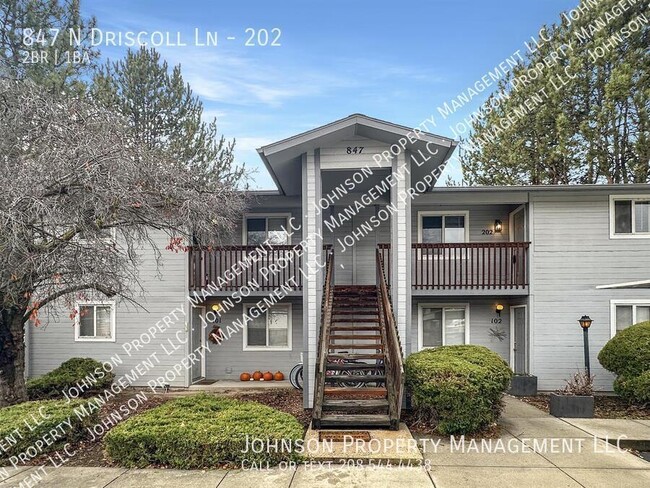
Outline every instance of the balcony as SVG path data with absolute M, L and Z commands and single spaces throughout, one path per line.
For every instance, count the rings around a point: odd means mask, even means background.
M 528 256 L 529 242 L 510 242 L 488 243 L 469 243 L 437 244 L 413 243 L 411 253 L 411 281 L 413 291 L 428 291 L 471 290 L 488 292 L 492 290 L 504 291 L 508 290 L 525 293 L 528 287 Z M 390 263 L 387 267 L 389 276 L 391 272 L 390 259 L 390 244 L 379 244 L 378 247 L 383 256 L 385 262 Z
M 302 264 L 302 250 L 299 246 L 291 245 L 279 245 L 270 247 L 244 246 L 229 246 L 202 248 L 194 247 L 189 249 L 189 281 L 188 285 L 190 291 L 207 290 L 213 293 L 235 291 L 245 286 L 260 292 L 271 291 L 283 286 L 288 287 L 293 291 L 302 291 L 303 279 L 301 270 Z

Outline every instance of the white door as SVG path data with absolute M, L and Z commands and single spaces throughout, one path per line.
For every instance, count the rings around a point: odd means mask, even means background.
M 205 307 L 192 307 L 190 330 L 190 352 L 193 352 L 204 346 L 204 340 L 206 333 L 203 329 L 203 322 L 200 318 L 205 316 Z M 192 364 L 190 374 L 191 376 L 190 383 L 194 383 L 204 378 L 205 371 L 203 358 L 204 354 L 196 354 L 201 360 Z
M 527 320 L 527 305 L 510 306 L 511 345 L 510 366 L 516 374 L 524 374 L 528 373 L 528 367 L 527 363 L 528 349 Z

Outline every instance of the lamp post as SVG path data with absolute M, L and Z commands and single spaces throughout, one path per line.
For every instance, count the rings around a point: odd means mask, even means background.
M 593 321 L 588 315 L 583 315 L 578 321 L 583 331 L 584 344 L 584 348 L 585 366 L 587 373 L 588 377 L 591 378 L 590 369 L 589 353 L 588 334 L 588 330 L 591 325 Z

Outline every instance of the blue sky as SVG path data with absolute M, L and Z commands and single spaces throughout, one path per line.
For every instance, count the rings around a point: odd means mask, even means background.
M 260 146 L 355 113 L 362 113 L 408 126 L 417 126 L 445 102 L 453 98 L 518 49 L 523 53 L 541 26 L 557 21 L 561 12 L 577 6 L 578 0 L 502 0 L 495 2 L 480 0 L 426 0 L 417 2 L 332 0 L 238 1 L 84 0 L 81 7 L 86 15 L 96 15 L 101 32 L 149 31 L 180 32 L 188 46 L 163 46 L 158 49 L 171 65 L 180 63 L 184 77 L 204 102 L 206 117 L 217 117 L 220 133 L 237 140 L 236 158 L 258 172 L 254 174 L 253 188 L 275 187 L 254 149 Z M 280 47 L 245 47 L 248 27 L 258 29 L 281 28 Z M 450 127 L 477 108 L 488 95 L 488 90 L 445 121 L 439 120 L 434 132 L 449 137 L 455 137 Z M 218 31 L 218 46 L 195 46 L 194 29 L 201 33 Z M 101 47 L 102 57 L 115 59 L 123 56 L 127 48 L 123 46 Z M 462 177 L 456 163 L 446 170 L 455 179 Z

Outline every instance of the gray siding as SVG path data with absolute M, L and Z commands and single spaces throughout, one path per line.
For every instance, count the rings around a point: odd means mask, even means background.
M 116 342 L 75 342 L 74 322 L 69 318 L 70 310 L 59 304 L 41 313 L 42 326 L 36 327 L 30 326 L 29 336 L 30 344 L 30 376 L 40 376 L 56 368 L 63 362 L 73 357 L 90 357 L 102 361 L 109 361 L 112 356 L 118 355 L 124 362 L 114 370 L 117 376 L 127 373 L 135 366 L 155 352 L 160 362 L 135 385 L 146 385 L 147 381 L 161 375 L 184 357 L 184 346 L 172 352 L 167 340 L 180 347 L 176 334 L 180 330 L 179 338 L 185 339 L 189 317 L 179 316 L 179 321 L 158 335 L 154 341 L 128 356 L 122 345 L 138 338 L 175 308 L 183 306 L 187 314 L 186 289 L 187 255 L 163 250 L 169 239 L 161 233 L 156 235 L 156 244 L 161 250 L 161 268 L 157 268 L 155 257 L 150 249 L 142 249 L 139 271 L 145 295 L 137 298 L 142 309 L 122 300 L 117 302 L 116 313 Z M 187 380 L 183 375 L 172 382 L 172 386 L 185 386 Z M 161 348 L 167 343 L 169 355 Z
M 274 373 L 279 370 L 288 378 L 289 373 L 294 365 L 300 362 L 303 343 L 302 321 L 303 316 L 302 299 L 284 299 L 279 303 L 290 303 L 292 307 L 292 351 L 244 351 L 243 332 L 231 335 L 230 339 L 218 345 L 208 343 L 211 349 L 206 358 L 206 378 L 210 379 L 231 380 L 237 380 L 242 372 L 254 373 L 257 369 L 263 372 L 268 371 Z M 239 303 L 236 307 L 223 314 L 221 326 L 224 330 L 236 320 L 241 320 L 243 313 L 243 305 Z M 253 299 L 253 303 L 257 300 Z
M 650 239 L 609 239 L 609 196 L 606 191 L 574 194 L 566 192 L 531 193 L 532 218 L 531 235 L 532 242 L 531 259 L 532 347 L 531 372 L 539 377 L 539 388 L 545 390 L 557 389 L 577 370 L 584 367 L 582 334 L 577 319 L 584 314 L 589 314 L 594 321 L 589 331 L 592 372 L 598 388 L 611 390 L 613 377 L 600 366 L 597 359 L 598 352 L 611 336 L 610 299 L 628 299 L 650 300 L 650 289 L 595 289 L 599 285 L 646 280 L 650 277 Z

